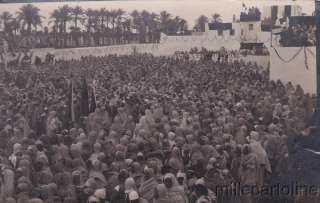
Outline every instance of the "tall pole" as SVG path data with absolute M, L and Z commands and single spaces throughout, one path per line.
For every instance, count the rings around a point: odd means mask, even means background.
M 315 8 L 316 26 L 316 82 L 317 86 L 316 93 L 317 93 L 316 98 L 315 120 L 315 127 L 318 129 L 315 131 L 320 132 L 318 131 L 320 128 L 320 0 L 315 0 Z

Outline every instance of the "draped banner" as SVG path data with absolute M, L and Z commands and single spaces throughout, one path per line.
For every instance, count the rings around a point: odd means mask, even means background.
M 306 49 L 299 47 L 276 47 L 276 49 L 269 49 L 270 55 L 270 79 L 275 80 L 280 80 L 285 83 L 288 82 L 292 82 L 292 84 L 297 85 L 299 84 L 304 90 L 306 92 L 311 94 L 316 93 L 316 58 L 314 54 L 315 52 L 315 47 L 309 47 Z

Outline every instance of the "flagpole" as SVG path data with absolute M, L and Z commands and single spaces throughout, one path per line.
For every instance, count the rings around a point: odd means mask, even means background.
M 317 133 L 320 128 L 320 0 L 315 0 L 315 8 L 316 26 L 316 89 L 316 100 L 315 119 L 315 126 L 317 129 Z
M 75 122 L 75 118 L 74 105 L 74 91 L 73 82 L 73 78 L 71 81 L 71 116 L 72 122 Z
M 96 104 L 96 81 L 94 78 L 93 82 L 93 86 L 94 100 Z

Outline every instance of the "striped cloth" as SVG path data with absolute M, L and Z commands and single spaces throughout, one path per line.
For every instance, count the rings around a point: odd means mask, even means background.
M 142 183 L 139 189 L 139 193 L 141 196 L 143 198 L 150 202 L 152 202 L 154 194 L 154 190 L 157 186 L 158 184 L 155 178 L 154 179 L 153 177 L 143 182 Z

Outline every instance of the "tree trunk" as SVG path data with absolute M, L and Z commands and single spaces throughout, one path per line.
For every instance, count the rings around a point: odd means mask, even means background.
M 116 39 L 115 32 L 115 20 L 113 17 L 112 22 L 112 35 L 113 43 L 114 45 L 116 40 L 115 37 Z
M 64 20 L 63 25 L 64 33 L 68 32 L 67 31 L 66 28 L 67 30 L 66 26 L 67 24 L 66 20 Z

